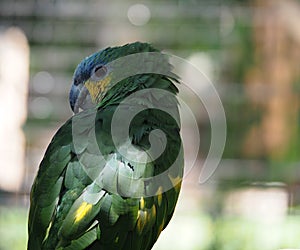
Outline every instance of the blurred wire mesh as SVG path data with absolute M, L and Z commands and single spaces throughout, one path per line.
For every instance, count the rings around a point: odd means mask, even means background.
M 261 0 L 243 1 L 233 0 L 141 1 L 66 1 L 0 0 L 0 115 L 0 155 L 1 159 L 0 198 L 0 249 L 26 249 L 26 224 L 29 201 L 28 193 L 40 161 L 51 138 L 59 127 L 72 115 L 68 103 L 68 93 L 74 69 L 82 58 L 104 47 L 124 44 L 138 40 L 152 43 L 157 47 L 188 60 L 212 80 L 223 102 L 227 120 L 227 139 L 222 161 L 214 175 L 205 183 L 200 185 L 198 180 L 203 162 L 210 147 L 211 129 L 205 109 L 190 96 L 185 96 L 187 101 L 200 115 L 197 119 L 201 139 L 201 143 L 197 162 L 185 179 L 178 207 L 169 227 L 163 232 L 154 249 L 220 250 L 224 249 L 243 250 L 300 248 L 300 171 L 299 167 L 300 149 L 299 97 L 300 71 L 300 0 Z M 183 74 L 187 74 L 193 85 L 199 80 L 182 68 Z M 191 145 L 186 154 L 195 146 L 191 137 Z

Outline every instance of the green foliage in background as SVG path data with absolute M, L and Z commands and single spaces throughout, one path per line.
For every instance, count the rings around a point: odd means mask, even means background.
M 299 238 L 300 230 L 299 225 L 300 221 L 300 217 L 295 217 L 291 216 L 284 219 L 273 222 L 264 221 L 263 218 L 249 219 L 244 218 L 228 217 L 221 218 L 216 221 L 214 225 L 215 227 L 215 236 L 214 240 L 206 250 L 267 250 L 296 248 L 299 247 Z
M 21 250 L 26 249 L 27 241 L 27 209 L 19 207 L 8 207 L 0 206 L 0 250 Z
M 179 219 L 174 223 L 182 223 L 182 225 L 174 224 L 174 228 L 180 228 L 190 234 L 189 230 L 194 230 L 189 228 L 193 223 L 190 221 L 195 221 L 196 225 L 194 234 L 202 234 L 196 237 L 189 238 L 198 242 L 187 242 L 185 250 L 267 250 L 295 248 L 299 248 L 300 222 L 300 216 L 290 216 L 274 221 L 264 221 L 263 218 L 249 219 L 241 217 L 210 217 L 203 213 L 179 214 Z M 27 208 L 5 207 L 0 207 L 0 250 L 25 250 L 27 237 Z M 169 249 L 178 250 L 180 246 L 175 245 L 177 241 L 171 241 L 166 237 L 168 243 Z M 167 244 L 160 244 L 155 247 L 156 250 L 164 250 L 161 247 Z M 164 236 L 159 240 L 164 240 Z

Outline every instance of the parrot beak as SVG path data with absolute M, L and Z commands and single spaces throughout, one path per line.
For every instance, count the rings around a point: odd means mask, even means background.
M 76 114 L 77 113 L 81 110 L 80 109 L 84 110 L 90 108 L 95 105 L 92 102 L 91 97 L 88 90 L 85 86 L 84 84 L 77 84 L 79 85 L 72 84 L 72 85 L 69 96 L 69 100 L 72 111 Z
M 101 99 L 106 92 L 111 81 L 111 76 L 109 75 L 103 79 L 96 81 L 92 79 L 88 79 L 83 83 L 76 84 L 73 82 L 70 92 L 69 96 L 69 100 L 72 111 L 76 114 L 77 113 L 81 110 L 83 110 L 94 107 Z

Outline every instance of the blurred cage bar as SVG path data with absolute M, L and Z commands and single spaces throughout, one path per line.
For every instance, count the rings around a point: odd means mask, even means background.
M 0 27 L 3 31 L 13 27 L 21 28 L 27 38 L 30 48 L 30 69 L 27 122 L 23 127 L 26 140 L 26 153 L 22 184 L 19 192 L 28 194 L 34 177 L 45 150 L 56 130 L 72 115 L 67 98 L 73 72 L 78 62 L 88 55 L 104 47 L 118 45 L 138 40 L 150 42 L 167 52 L 184 58 L 201 70 L 213 83 L 221 97 L 226 114 L 227 124 L 227 140 L 223 157 L 217 170 L 207 183 L 199 185 L 198 180 L 202 165 L 210 146 L 210 124 L 205 108 L 191 97 L 183 95 L 186 101 L 199 115 L 197 119 L 201 140 L 198 160 L 190 173 L 186 176 L 176 215 L 156 249 L 167 249 L 174 240 L 174 235 L 182 235 L 181 243 L 174 245 L 171 249 L 202 249 L 206 250 L 221 249 L 278 249 L 299 247 L 300 197 L 300 139 L 299 87 L 300 81 L 300 0 L 294 0 L 231 0 L 141 1 L 106 1 L 90 0 L 86 1 L 32 0 L 0 0 Z M 191 86 L 199 82 L 186 68 L 180 70 L 189 76 Z M 16 204 L 28 204 L 28 197 L 24 200 L 12 193 Z M 187 157 L 194 146 L 190 131 L 184 131 L 191 141 L 190 148 L 186 149 Z M 0 209 L 8 201 L 0 196 Z M 270 236 L 270 226 L 273 230 Z

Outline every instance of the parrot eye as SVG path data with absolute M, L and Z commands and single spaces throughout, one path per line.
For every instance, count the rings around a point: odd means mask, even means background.
M 97 80 L 103 79 L 107 72 L 107 68 L 103 65 L 98 65 L 100 66 L 96 66 L 93 71 L 92 78 L 92 79 Z

